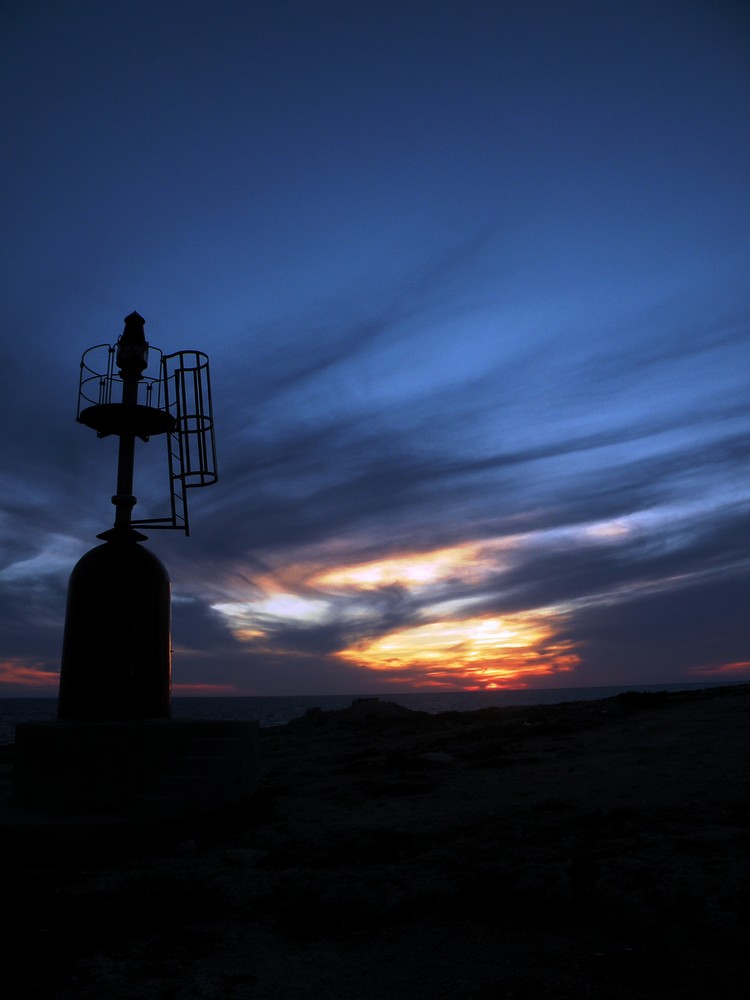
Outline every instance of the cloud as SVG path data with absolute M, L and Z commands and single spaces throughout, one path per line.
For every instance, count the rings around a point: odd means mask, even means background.
M 16 658 L 0 661 L 0 687 L 3 697 L 28 697 L 37 696 L 54 697 L 57 693 L 59 676 L 57 672 L 48 668 L 44 663 L 29 659 Z
M 750 675 L 750 660 L 729 662 L 712 662 L 692 667 L 688 670 L 689 674 L 695 676 L 697 680 L 703 679 L 718 680 L 730 680 L 735 679 L 741 683 L 746 683 Z
M 194 597 L 184 597 L 174 593 L 172 603 L 172 627 L 176 654 L 179 655 L 180 650 L 201 651 L 211 650 L 215 656 L 220 657 L 227 651 L 231 652 L 236 650 L 237 642 L 223 617 L 203 601 Z

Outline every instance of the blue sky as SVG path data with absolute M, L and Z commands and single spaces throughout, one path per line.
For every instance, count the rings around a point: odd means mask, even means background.
M 125 315 L 137 308 L 155 347 L 204 349 L 212 361 L 220 482 L 192 496 L 191 537 L 154 533 L 149 542 L 173 576 L 174 693 L 283 694 L 748 679 L 748 481 L 750 21 L 741 4 L 726 2 L 522 2 L 282 3 L 9 3 L 3 9 L 3 248 L 2 427 L 5 452 L 0 495 L 0 694 L 56 693 L 67 575 L 113 517 L 115 445 L 74 422 L 79 359 L 86 347 L 118 339 Z M 166 473 L 161 441 L 153 439 L 137 453 L 135 517 L 163 514 Z

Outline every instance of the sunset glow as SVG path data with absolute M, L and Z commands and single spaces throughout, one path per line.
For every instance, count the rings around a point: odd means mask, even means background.
M 306 657 L 307 635 L 313 652 L 324 648 L 333 659 L 408 688 L 460 688 L 470 690 L 528 686 L 536 679 L 574 672 L 582 661 L 581 645 L 566 635 L 570 618 L 588 609 L 620 605 L 669 588 L 692 583 L 690 579 L 630 580 L 627 586 L 587 594 L 561 603 L 505 613 L 477 611 L 496 603 L 522 554 L 547 549 L 589 548 L 610 549 L 637 532 L 636 518 L 624 517 L 496 538 L 487 538 L 427 551 L 401 552 L 322 569 L 319 550 L 294 559 L 254 579 L 256 590 L 253 599 L 218 602 L 211 607 L 226 619 L 236 641 L 267 658 L 294 648 L 296 656 Z M 692 670 L 698 675 L 739 675 L 748 670 L 745 660 Z M 663 515 L 655 512 L 648 517 L 659 521 Z M 314 637 L 322 634 L 322 646 Z
M 380 559 L 321 569 L 317 552 L 307 565 L 304 559 L 291 562 L 262 577 L 263 592 L 251 599 L 215 603 L 212 608 L 226 618 L 237 641 L 266 655 L 288 642 L 291 634 L 299 644 L 301 637 L 322 628 L 341 641 L 330 653 L 338 660 L 412 687 L 484 688 L 525 685 L 530 677 L 570 671 L 580 662 L 572 644 L 558 637 L 566 612 L 557 607 L 502 614 L 469 614 L 466 610 L 484 599 L 482 591 L 489 580 L 502 578 L 515 549 L 535 536 L 515 536 L 502 539 L 491 538 L 428 551 L 385 555 Z M 396 619 L 385 630 L 378 614 L 384 603 L 404 604 L 406 619 L 400 624 Z
M 408 671 L 413 677 L 414 667 L 425 680 L 438 678 L 458 685 L 490 687 L 503 686 L 521 686 L 528 676 L 571 671 L 579 661 L 570 644 L 556 639 L 551 621 L 540 614 L 522 613 L 496 618 L 473 618 L 451 621 L 440 621 L 400 630 L 340 652 L 340 657 L 377 671 Z
M 58 674 L 45 669 L 41 663 L 31 663 L 19 658 L 13 658 L 0 662 L 0 685 L 17 688 L 24 691 L 28 690 L 28 694 L 55 694 L 57 690 Z

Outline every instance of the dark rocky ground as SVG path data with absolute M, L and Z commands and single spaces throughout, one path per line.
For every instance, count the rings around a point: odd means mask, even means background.
M 4 846 L 3 909 L 12 919 L 5 937 L 4 978 L 19 982 L 6 996 L 62 1000 L 250 998 L 409 1000 L 532 998 L 701 1000 L 745 997 L 750 969 L 750 686 L 674 694 L 625 695 L 599 702 L 428 716 L 381 702 L 359 702 L 345 712 L 313 713 L 287 726 L 261 732 L 263 785 L 254 800 L 233 812 L 162 831 L 146 849 L 134 840 L 98 857 L 54 843 Z

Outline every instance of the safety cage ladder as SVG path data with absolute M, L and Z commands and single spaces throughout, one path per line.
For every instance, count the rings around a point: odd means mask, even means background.
M 173 418 L 172 430 L 166 434 L 170 492 L 171 517 L 165 518 L 134 520 L 132 524 L 152 528 L 181 529 L 189 536 L 187 489 L 211 485 L 217 481 L 217 472 L 213 414 L 208 356 L 204 352 L 187 350 L 163 356 L 161 360 L 161 384 L 163 388 L 163 407 Z

